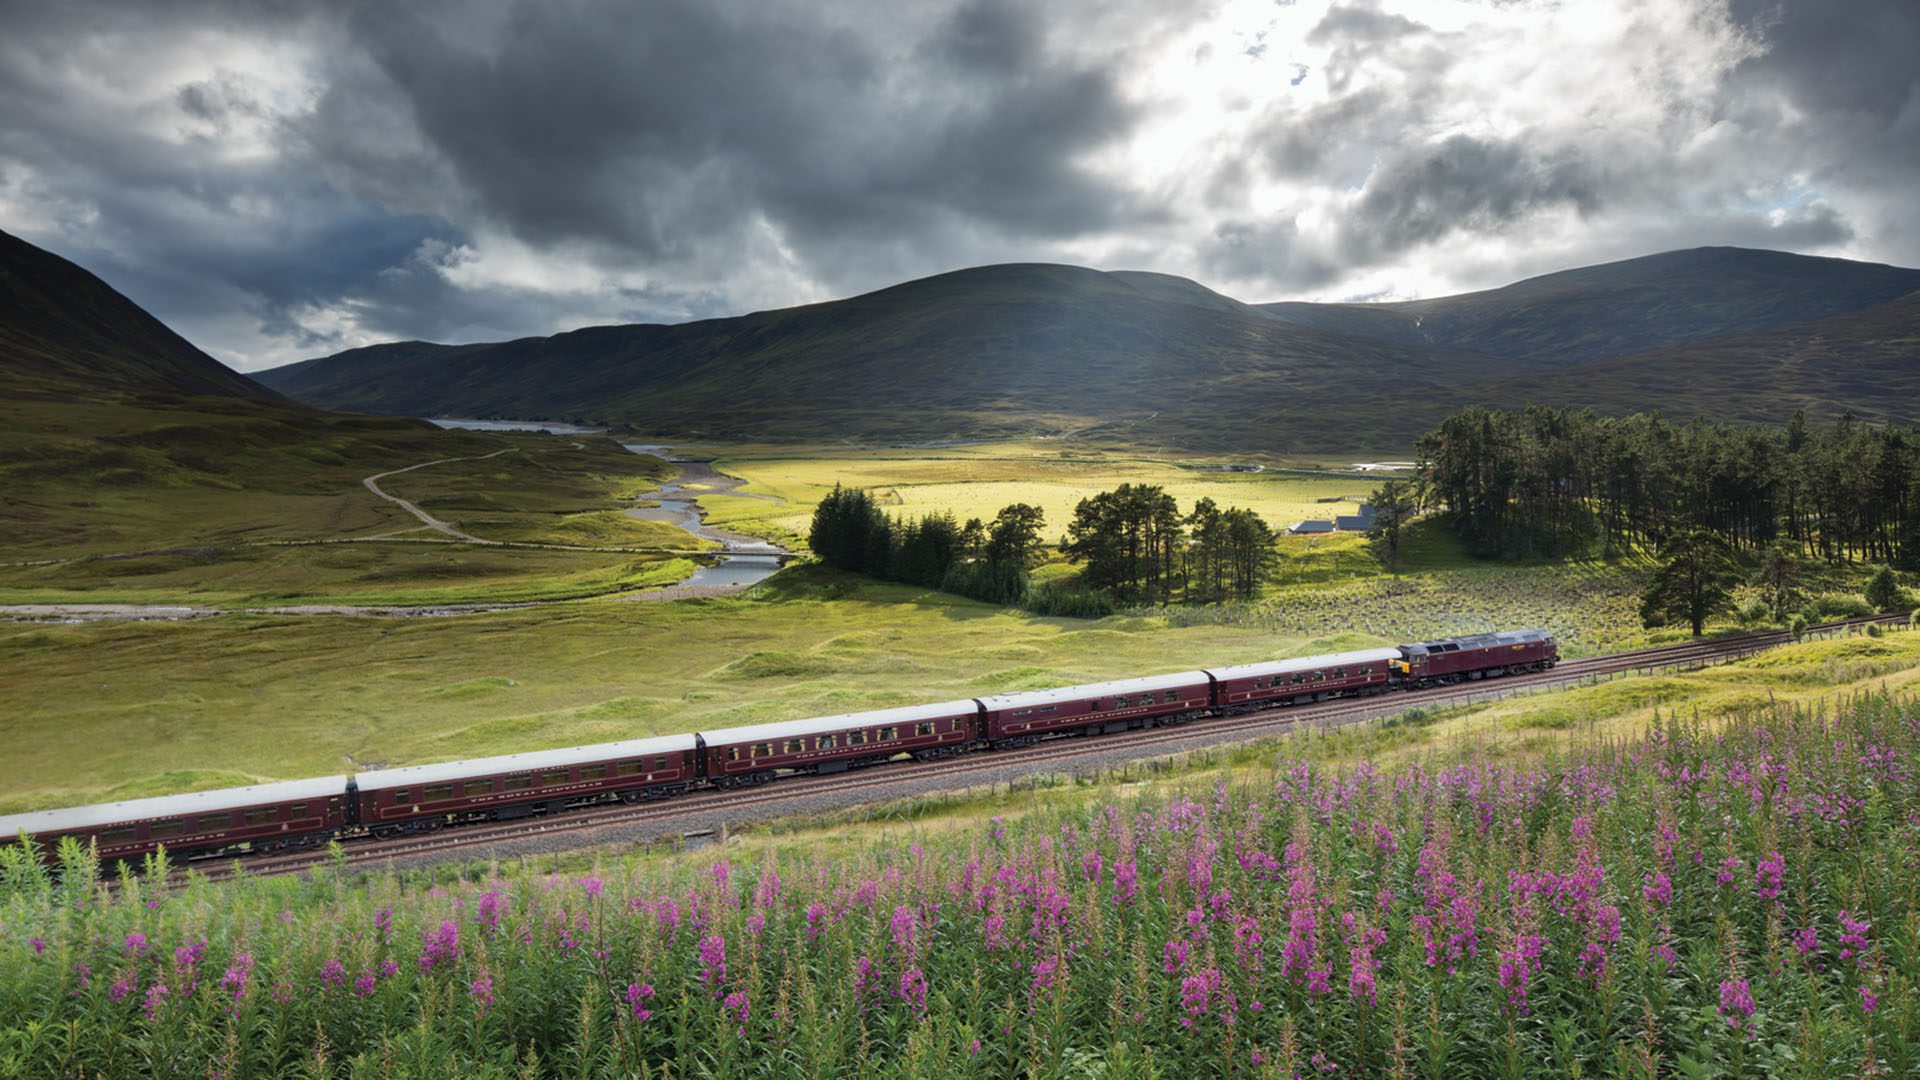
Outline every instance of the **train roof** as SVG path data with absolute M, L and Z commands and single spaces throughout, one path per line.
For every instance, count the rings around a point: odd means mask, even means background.
M 1552 640 L 1552 632 L 1541 628 L 1524 629 L 1471 635 L 1466 635 L 1426 642 L 1402 645 L 1400 649 L 1410 654 L 1427 654 L 1542 642 Z
M 1019 708 L 1069 701 L 1183 687 L 1209 682 L 1208 672 L 1199 670 L 1168 674 L 999 695 L 980 698 L 979 703 L 988 710 Z
M 200 814 L 309 799 L 321 799 L 343 795 L 347 779 L 343 774 L 336 776 L 275 782 L 174 795 L 162 796 L 0 816 L 0 838 L 11 838 L 23 830 L 30 834 L 57 833 L 153 819 Z
M 1325 655 L 1302 657 L 1209 669 L 1208 673 L 1218 679 L 1257 677 L 1284 674 L 1333 667 L 1400 659 L 1402 654 L 1398 648 L 1377 648 Z
M 684 752 L 696 748 L 696 737 L 690 733 L 663 736 L 437 763 L 372 770 L 358 774 L 354 780 L 361 791 L 387 790 L 395 787 L 550 768 L 617 759 Z
M 977 713 L 978 705 L 971 698 L 929 704 L 745 726 L 701 732 L 709 747 L 714 746 L 767 741 L 818 734 L 834 733 L 854 728 L 874 727 L 946 718 Z

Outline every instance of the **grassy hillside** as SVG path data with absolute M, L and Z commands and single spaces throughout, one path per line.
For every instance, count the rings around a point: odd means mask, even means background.
M 337 603 L 490 601 L 603 592 L 674 579 L 690 567 L 670 556 L 486 549 L 418 542 L 419 521 L 365 488 L 363 477 L 420 463 L 506 452 L 484 464 L 451 462 L 391 479 L 392 489 L 482 538 L 536 543 L 700 547 L 669 526 L 621 518 L 617 511 L 671 470 L 661 461 L 628 453 L 609 440 L 443 431 L 423 421 L 326 413 L 282 398 L 218 364 L 91 274 L 57 256 L 0 233 L 0 600 L 15 603 L 73 602 L 270 603 L 324 598 Z M 357 543 L 378 536 L 395 536 L 392 544 Z
M 901 441 L 1075 431 L 1212 446 L 1345 445 L 1371 437 L 1363 402 L 1437 394 L 1447 378 L 1493 375 L 1510 367 L 1502 361 L 1419 346 L 1350 340 L 1276 320 L 1186 282 L 1157 275 L 1119 275 L 1051 265 L 1013 265 L 960 271 L 833 303 L 676 326 L 601 327 L 546 338 L 453 349 L 408 344 L 376 347 L 262 374 L 273 387 L 316 406 L 420 415 L 543 415 L 631 425 L 650 432 L 716 439 L 776 434 L 796 438 L 832 438 L 850 433 Z
M 1817 416 L 1837 413 L 1842 405 L 1861 418 L 1911 423 L 1920 413 L 1920 291 L 1885 304 L 1786 328 L 1713 338 L 1558 371 L 1503 378 L 1479 388 L 1492 400 L 1591 407 L 1617 413 L 1664 407 L 1672 415 L 1680 403 L 1711 402 L 1714 417 L 1773 422 L 1800 406 Z
M 1494 290 L 1410 302 L 1371 304 L 1265 303 L 1260 309 L 1274 316 L 1338 333 L 1478 351 L 1543 367 L 1567 367 L 1680 345 L 1690 341 L 1788 327 L 1884 304 L 1920 288 L 1920 270 L 1779 252 L 1720 247 L 1678 251 L 1540 276 Z M 1836 396 L 1846 389 L 1813 382 L 1811 392 Z
M 848 437 L 899 442 L 1057 435 L 1207 450 L 1298 452 L 1400 448 L 1448 412 L 1472 401 L 1520 405 L 1532 399 L 1515 388 L 1530 372 L 1574 368 L 1652 349 L 1834 317 L 1892 301 L 1920 286 L 1920 271 L 1761 251 L 1698 249 L 1549 275 L 1488 292 L 1400 305 L 1247 305 L 1175 276 L 1031 264 L 980 267 L 912 282 L 847 300 L 674 326 L 608 326 L 510 342 L 455 346 L 411 342 L 367 348 L 262 373 L 260 379 L 294 398 L 329 408 L 421 415 L 535 416 L 582 419 L 675 438 L 813 440 Z M 1879 393 L 1838 369 L 1806 373 L 1797 395 L 1831 410 L 1862 407 Z M 1714 413 L 1718 398 L 1679 390 L 1631 397 L 1630 405 Z M 1871 351 L 1904 329 L 1890 321 L 1853 324 Z
M 201 396 L 278 400 L 275 394 L 214 360 L 80 266 L 0 231 L 0 400 L 24 398 L 98 401 L 107 399 L 158 402 Z

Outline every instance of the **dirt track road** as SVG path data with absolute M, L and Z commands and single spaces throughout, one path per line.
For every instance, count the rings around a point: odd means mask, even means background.
M 516 448 L 508 448 L 483 455 L 445 458 L 421 463 L 365 477 L 362 482 L 369 491 L 378 497 L 401 506 L 428 527 L 462 541 L 479 545 L 496 546 L 501 542 L 478 538 L 452 525 L 434 517 L 406 499 L 387 493 L 379 486 L 378 481 L 387 477 L 436 465 L 459 461 L 487 459 L 514 452 Z

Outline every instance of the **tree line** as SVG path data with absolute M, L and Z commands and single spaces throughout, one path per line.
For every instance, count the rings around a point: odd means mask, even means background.
M 1598 549 L 1606 556 L 1636 550 L 1660 550 L 1684 532 L 1703 531 L 1738 556 L 1754 556 L 1781 540 L 1830 563 L 1867 561 L 1920 570 L 1920 428 L 1863 423 L 1849 416 L 1815 427 L 1798 411 L 1785 426 L 1692 422 L 1677 426 L 1646 412 L 1617 418 L 1535 406 L 1519 412 L 1473 407 L 1451 416 L 1418 441 L 1420 501 L 1429 508 L 1450 510 L 1455 529 L 1475 554 L 1504 557 L 1560 556 Z
M 1122 484 L 1119 488 L 1084 499 L 1078 504 L 1061 551 L 1084 565 L 1083 578 L 1090 587 L 1106 590 L 1125 603 L 1162 604 L 1175 602 L 1208 603 L 1251 597 L 1269 572 L 1276 556 L 1274 531 L 1253 511 L 1240 508 L 1221 509 L 1211 498 L 1200 498 L 1190 513 L 1181 513 L 1176 500 L 1159 486 Z
M 916 519 L 896 518 L 885 513 L 867 491 L 836 486 L 817 506 L 810 526 L 809 547 L 827 565 L 877 578 L 934 588 L 1000 604 L 1019 604 L 1029 592 L 1027 563 L 1039 545 L 1045 515 L 1039 508 L 1018 502 L 1002 509 L 990 524 L 975 517 L 962 525 L 950 514 L 935 514 Z
M 1038 507 L 1017 503 L 1003 508 L 990 523 L 976 518 L 960 525 L 950 513 L 911 519 L 889 516 L 866 491 L 838 486 L 815 507 L 808 546 L 827 565 L 879 578 L 935 588 L 999 604 L 1018 604 L 1042 614 L 1093 616 L 1111 613 L 1120 604 L 1210 603 L 1251 597 L 1270 571 L 1276 555 L 1274 531 L 1254 511 L 1222 507 L 1204 497 L 1184 514 L 1175 499 L 1158 486 L 1126 484 L 1080 501 L 1059 548 L 1062 554 L 1083 565 L 1079 587 L 1030 583 L 1029 569 L 1040 547 L 1045 515 Z

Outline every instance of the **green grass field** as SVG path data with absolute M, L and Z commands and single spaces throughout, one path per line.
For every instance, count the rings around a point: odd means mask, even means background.
M 245 410 L 203 413 L 36 403 L 30 411 L 0 413 L 19 422 L 0 437 L 0 483 L 5 483 L 5 525 L 0 528 L 0 603 L 130 603 L 219 605 L 488 603 L 595 595 L 670 583 L 691 572 L 686 554 L 713 547 L 672 526 L 625 517 L 623 511 L 674 471 L 659 459 L 628 453 L 611 439 L 448 431 L 390 420 L 340 417 L 316 434 L 316 421 Z M 483 539 L 520 543 L 658 549 L 652 554 L 509 550 L 454 543 L 362 486 L 364 476 L 444 458 L 471 458 L 506 450 L 494 458 L 450 461 L 385 478 L 382 488 Z
M 323 774 L 362 764 L 428 761 L 885 706 L 1355 646 L 1359 638 L 1313 639 L 1233 626 L 1170 627 L 1164 618 L 1114 618 L 1093 624 L 1036 618 L 908 587 L 855 582 L 815 568 L 795 568 L 742 597 L 657 604 L 607 600 L 437 619 L 235 616 L 181 623 L 53 625 L 0 624 L 0 698 L 9 702 L 9 753 L 0 769 L 0 809 L 11 810 L 268 778 Z
M 933 448 L 851 448 L 817 445 L 792 447 L 751 445 L 692 448 L 686 452 L 713 453 L 721 470 L 749 481 L 740 491 L 771 498 L 716 497 L 710 505 L 711 522 L 766 536 L 805 536 L 813 505 L 836 484 L 871 489 L 889 511 L 910 517 L 949 512 L 962 522 L 974 516 L 988 521 L 1002 507 L 1019 501 L 1039 506 L 1046 515 L 1045 535 L 1050 541 L 1062 535 L 1079 500 L 1124 483 L 1161 485 L 1188 510 L 1199 497 L 1210 497 L 1223 506 L 1251 507 L 1279 530 L 1300 519 L 1348 513 L 1379 483 L 1376 478 L 1331 476 L 1317 470 L 1322 466 L 1341 468 L 1347 461 L 1295 462 L 1269 458 L 1177 458 L 1134 451 L 1101 449 L 1043 441 Z M 1222 465 L 1264 465 L 1263 472 L 1233 472 Z

